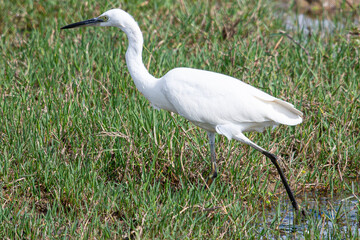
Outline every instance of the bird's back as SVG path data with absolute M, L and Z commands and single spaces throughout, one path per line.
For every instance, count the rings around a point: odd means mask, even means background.
M 295 125 L 302 122 L 302 113 L 291 104 L 274 97 L 237 79 L 221 74 L 213 72 L 189 68 L 177 68 L 168 72 L 161 80 L 161 90 L 164 95 L 171 104 L 170 110 L 181 115 L 197 125 L 209 131 L 214 131 L 217 125 L 229 124 L 238 126 L 242 132 L 251 131 L 262 131 L 264 127 L 275 126 L 280 124 L 291 125 Z

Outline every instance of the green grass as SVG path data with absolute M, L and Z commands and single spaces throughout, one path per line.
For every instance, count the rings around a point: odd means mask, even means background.
M 279 228 L 286 214 L 282 209 L 285 202 L 291 210 L 285 191 L 271 162 L 251 148 L 220 136 L 216 137 L 219 171 L 218 178 L 209 191 L 202 190 L 210 169 L 209 151 L 205 132 L 178 116 L 152 109 L 146 99 L 136 90 L 126 66 L 125 57 L 127 42 L 125 35 L 115 28 L 88 28 L 60 31 L 60 27 L 70 23 L 94 17 L 111 8 L 120 7 L 131 13 L 138 22 L 144 34 L 145 45 L 143 59 L 150 72 L 158 78 L 174 67 L 184 66 L 205 69 L 231 75 L 293 104 L 304 112 L 304 122 L 296 127 L 281 126 L 272 131 L 247 134 L 253 141 L 281 157 L 281 166 L 298 198 L 313 192 L 344 198 L 359 192 L 360 87 L 359 40 L 348 34 L 356 27 L 348 13 L 338 12 L 333 18 L 336 28 L 332 33 L 323 35 L 314 31 L 311 36 L 304 35 L 298 27 L 288 32 L 309 54 L 291 40 L 278 32 L 285 30 L 285 23 L 272 3 L 265 1 L 239 1 L 194 3 L 190 1 L 149 1 L 108 1 L 103 4 L 97 1 L 36 1 L 0 1 L 2 12 L 0 16 L 0 190 L 0 239 L 19 239 L 57 238 L 86 239 L 113 238 L 164 239 L 203 238 L 210 239 L 292 237 L 302 235 L 307 239 L 326 237 L 343 238 L 359 238 L 343 228 L 355 224 L 347 218 L 348 209 L 334 209 L 339 213 L 337 220 L 330 219 L 335 227 L 324 232 L 327 216 L 317 217 L 310 215 L 304 226 L 303 232 L 286 233 Z M 313 209 L 321 208 L 321 204 L 313 207 L 302 198 L 301 205 Z M 223 28 L 231 35 L 223 39 Z M 357 204 L 357 222 L 360 217 Z M 240 24 L 231 28 L 238 19 Z

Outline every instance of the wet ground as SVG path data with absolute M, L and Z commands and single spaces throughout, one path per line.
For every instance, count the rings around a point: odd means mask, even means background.
M 314 237 L 325 239 L 338 239 L 339 236 L 354 236 L 356 238 L 360 237 L 360 205 L 359 196 L 354 194 L 346 197 L 338 196 L 332 197 L 311 193 L 297 199 L 302 200 L 302 206 L 306 208 L 308 216 L 305 219 L 300 216 L 294 216 L 294 212 L 289 202 L 283 202 L 277 207 L 272 209 L 271 213 L 267 217 L 268 221 L 267 224 L 273 225 L 276 235 L 272 235 L 274 239 L 282 238 L 285 239 L 289 238 L 304 239 L 315 233 Z M 277 219 L 277 216 L 281 216 L 283 219 Z M 262 228 L 260 227 L 260 232 Z
M 360 9 L 359 7 L 360 1 L 353 3 L 357 10 L 350 8 L 348 4 L 344 5 L 342 9 L 337 5 L 339 7 L 329 8 L 322 8 L 318 11 L 312 11 L 312 4 L 319 4 L 320 2 L 325 6 L 329 5 L 336 6 L 332 3 L 327 4 L 326 1 L 310 1 L 311 4 L 306 0 L 300 1 L 299 0 L 293 5 L 288 1 L 280 1 L 278 5 L 279 15 L 284 19 L 285 25 L 285 31 L 293 31 L 302 33 L 305 36 L 310 36 L 313 34 L 320 34 L 321 37 L 331 33 L 341 32 L 345 29 L 350 31 L 353 30 L 359 30 L 360 16 Z M 300 4 L 300 2 L 304 2 L 307 4 Z M 340 2 L 338 1 L 329 1 L 332 2 Z

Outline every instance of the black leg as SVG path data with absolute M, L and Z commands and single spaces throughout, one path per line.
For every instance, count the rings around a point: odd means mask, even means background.
M 292 204 L 292 205 L 297 212 L 300 210 L 295 198 L 292 192 L 285 176 L 284 175 L 282 170 L 278 164 L 277 160 L 277 156 L 273 154 L 266 151 L 262 151 L 263 154 L 271 160 L 271 161 L 275 166 L 278 172 L 289 197 Z M 301 212 L 303 216 L 307 216 L 303 208 L 301 211 Z
M 292 205 L 297 212 L 300 210 L 295 198 L 285 177 L 281 169 L 278 164 L 277 160 L 277 156 L 267 151 L 251 141 L 244 134 L 240 132 L 234 137 L 237 140 L 249 145 L 255 149 L 259 151 L 269 158 L 275 166 L 278 172 L 279 173 L 284 186 L 285 186 L 286 190 L 291 201 Z M 304 209 L 302 209 L 301 212 L 303 216 L 306 216 L 306 213 Z

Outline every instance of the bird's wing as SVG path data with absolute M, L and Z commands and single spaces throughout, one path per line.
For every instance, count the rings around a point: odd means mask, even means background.
M 175 111 L 179 114 L 198 125 L 206 129 L 211 126 L 212 129 L 221 124 L 229 124 L 240 125 L 245 132 L 247 127 L 251 130 L 260 130 L 265 127 L 280 124 L 295 125 L 301 122 L 301 117 L 302 113 L 294 108 L 292 104 L 286 102 L 276 98 L 237 79 L 221 74 L 207 71 L 188 68 L 177 68 L 168 72 L 162 79 L 163 82 L 162 89 L 163 94 L 172 105 Z

